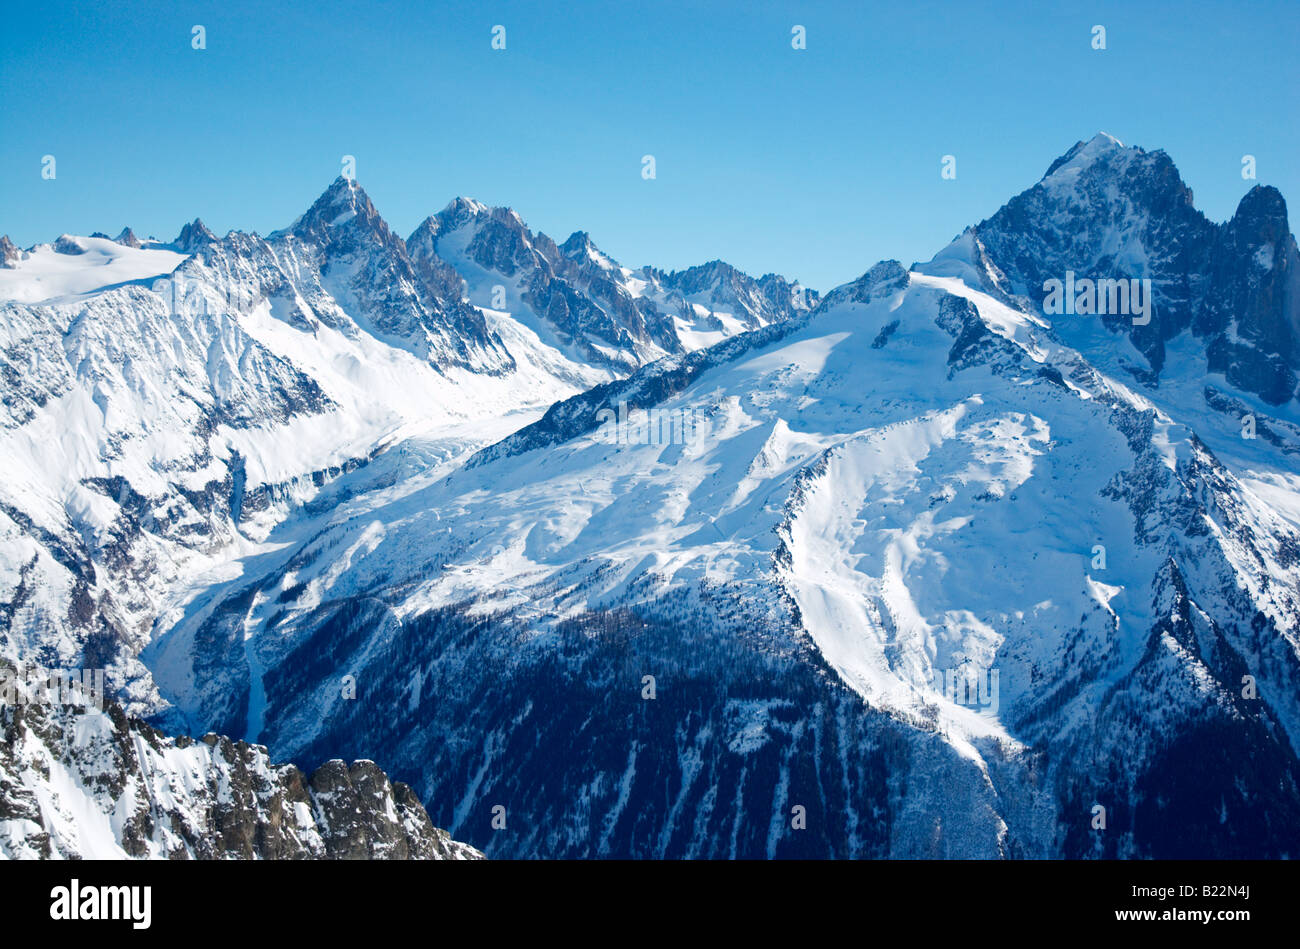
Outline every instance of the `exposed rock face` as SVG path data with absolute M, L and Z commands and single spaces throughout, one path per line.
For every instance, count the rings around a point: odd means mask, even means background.
M 380 331 L 408 342 L 413 352 L 445 368 L 459 366 L 480 371 L 505 371 L 514 365 L 508 351 L 477 310 L 425 283 L 414 267 L 403 240 L 394 234 L 357 183 L 340 176 L 288 230 L 271 235 L 272 243 L 284 242 L 292 254 L 302 247 L 301 255 L 319 269 L 323 281 L 346 288 L 345 298 L 372 319 Z M 340 282 L 335 273 L 345 275 Z
M 19 688 L 24 704 L 0 704 L 0 855 L 9 858 L 109 858 L 126 857 L 212 859 L 473 859 L 482 855 L 434 827 L 409 786 L 392 783 L 373 761 L 327 761 L 308 779 L 294 766 L 272 764 L 264 747 L 209 734 L 198 740 L 166 737 L 146 724 L 128 718 L 118 704 L 110 702 L 101 710 L 69 704 L 33 703 L 31 690 Z M 0 673 L 14 671 L 5 663 Z
M 11 268 L 15 263 L 21 259 L 21 251 L 10 239 L 6 234 L 0 237 L 0 267 Z
M 473 279 L 469 298 L 476 303 L 501 308 L 526 306 L 548 323 L 566 344 L 576 349 L 588 360 L 616 365 L 627 370 L 654 356 L 680 349 L 670 322 L 652 307 L 628 293 L 610 273 L 589 261 L 577 262 L 564 254 L 547 235 L 530 231 L 516 212 L 506 208 L 490 208 L 461 197 L 418 227 L 409 243 L 418 265 L 429 271 L 443 260 Z M 510 291 L 508 299 L 494 301 L 497 286 Z
M 628 269 L 600 250 L 585 231 L 577 231 L 560 245 L 544 233 L 531 231 L 514 210 L 488 207 L 469 198 L 459 198 L 421 224 L 406 242 L 417 267 L 432 281 L 459 291 L 463 280 L 473 303 L 496 308 L 526 309 L 590 361 L 625 371 L 668 354 L 678 354 L 809 311 L 817 302 L 817 294 L 772 273 L 756 280 L 719 260 L 671 274 L 651 267 Z
M 800 312 L 813 309 L 820 300 L 817 292 L 788 281 L 780 275 L 769 273 L 756 280 L 724 261 L 715 260 L 702 265 L 666 273 L 646 267 L 646 272 L 655 276 L 670 294 L 675 294 L 678 304 L 696 300 L 711 309 L 737 314 L 749 329 L 790 318 Z
M 72 256 L 79 256 L 86 252 L 72 235 L 63 234 L 55 241 L 53 246 L 56 253 Z
M 1025 297 L 1034 307 L 1042 303 L 1044 280 L 1064 278 L 1067 270 L 1087 279 L 1150 278 L 1156 295 L 1150 325 L 1135 325 L 1125 316 L 1108 316 L 1105 322 L 1113 331 L 1127 334 L 1157 379 L 1166 366 L 1166 344 L 1188 328 L 1204 344 L 1206 371 L 1223 373 L 1234 386 L 1256 394 L 1276 406 L 1294 397 L 1300 365 L 1300 253 L 1289 228 L 1285 201 L 1275 187 L 1255 186 L 1243 197 L 1232 219 L 1219 226 L 1194 207 L 1192 195 L 1167 153 L 1125 146 L 1103 133 L 1078 144 L 1054 162 L 1043 179 L 972 229 L 1000 275 L 999 289 Z
M 1233 387 L 1256 393 L 1272 404 L 1281 404 L 1294 396 L 1300 363 L 1300 253 L 1289 228 L 1286 203 L 1275 187 L 1256 186 L 1241 201 L 1234 217 L 1218 231 L 1208 270 L 1209 292 L 1194 329 L 1208 340 L 1208 369 L 1224 374 Z
M 193 254 L 210 245 L 217 243 L 217 238 L 207 227 L 201 219 L 196 218 L 193 222 L 186 224 L 172 243 L 176 250 L 189 254 Z

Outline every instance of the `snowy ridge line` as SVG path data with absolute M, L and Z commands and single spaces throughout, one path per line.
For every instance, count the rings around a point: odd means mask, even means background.
M 476 452 L 466 463 L 465 468 L 475 468 L 494 460 L 552 445 L 593 431 L 601 425 L 595 414 L 599 409 L 624 402 L 642 409 L 655 405 L 684 390 L 709 369 L 734 361 L 746 353 L 779 341 L 807 326 L 823 309 L 848 299 L 860 299 L 883 286 L 896 290 L 906 286 L 908 275 L 896 261 L 886 261 L 875 266 L 857 282 L 827 296 L 811 311 L 784 321 L 733 336 L 710 347 L 682 355 L 665 357 L 642 367 L 626 378 L 605 383 L 551 406 L 541 420 L 519 430 L 500 442 Z
M 575 232 L 561 245 L 542 232 L 530 231 L 518 213 L 508 208 L 489 208 L 471 199 L 459 198 L 421 224 L 406 241 L 414 263 L 444 285 L 464 286 L 464 298 L 481 309 L 502 312 L 529 327 L 548 343 L 572 358 L 622 375 L 661 357 L 704 348 L 735 334 L 784 320 L 813 307 L 818 294 L 772 273 L 755 280 L 720 260 L 668 274 L 649 265 L 635 270 L 624 267 L 599 250 L 584 231 Z

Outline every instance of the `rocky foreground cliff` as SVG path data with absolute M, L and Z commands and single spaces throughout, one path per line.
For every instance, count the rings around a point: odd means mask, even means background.
M 110 702 L 99 708 L 83 694 L 38 695 L 11 666 L 0 665 L 7 687 L 0 713 L 0 858 L 336 859 L 477 859 L 483 855 L 434 826 L 410 786 L 391 781 L 373 761 L 329 760 L 308 777 L 295 766 L 272 763 L 265 747 L 210 734 L 200 739 L 167 737 Z

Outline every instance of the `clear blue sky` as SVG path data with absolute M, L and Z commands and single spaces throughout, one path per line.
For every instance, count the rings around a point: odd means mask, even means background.
M 196 215 L 220 234 L 235 228 L 265 233 L 292 222 L 339 173 L 342 154 L 356 155 L 358 179 L 397 232 L 403 235 L 458 193 L 510 207 L 558 240 L 581 228 L 623 264 L 678 268 L 720 257 L 756 275 L 774 270 L 823 290 L 855 277 L 880 258 L 927 259 L 956 234 L 1037 180 L 1057 155 L 1099 130 L 1172 156 L 1206 214 L 1224 220 L 1251 184 L 1240 177 L 1242 154 L 1257 155 L 1259 179 L 1300 205 L 1300 3 L 1052 3 L 709 3 L 443 2 L 377 3 L 121 2 L 87 5 L 44 1 L 4 4 L 0 44 L 0 229 L 23 247 L 68 232 L 135 230 L 167 240 Z M 1108 50 L 1090 48 L 1092 25 L 1106 25 Z M 957 156 L 957 180 L 939 177 L 944 154 Z M 490 49 L 493 25 L 506 25 L 507 50 Z M 791 49 L 792 25 L 807 27 L 807 50 Z M 656 156 L 657 180 L 641 179 L 641 156 Z M 206 26 L 207 50 L 191 50 L 193 24 Z M 41 180 L 41 157 L 56 156 L 57 179 Z

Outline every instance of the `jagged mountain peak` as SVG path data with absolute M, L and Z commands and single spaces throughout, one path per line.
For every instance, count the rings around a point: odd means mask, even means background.
M 601 250 L 592 240 L 588 232 L 579 230 L 573 233 L 559 248 L 560 253 L 572 260 L 579 262 L 590 262 L 605 270 L 620 270 L 620 265 L 616 260 Z
M 408 239 L 408 243 L 413 243 L 419 235 L 435 236 L 459 228 L 491 210 L 488 206 L 470 197 L 458 196 L 450 201 L 443 209 L 425 218 Z
M 433 253 L 433 245 L 439 236 L 462 227 L 491 209 L 474 199 L 466 197 L 456 197 L 449 202 L 439 211 L 424 218 L 405 240 L 414 255 L 416 246 L 424 246 L 427 253 Z
M 356 180 L 339 175 L 302 216 L 285 231 L 276 232 L 272 237 L 290 233 L 299 239 L 313 241 L 323 246 L 337 244 L 343 234 L 352 235 L 386 245 L 401 241 L 393 234 L 364 189 Z
M 470 197 L 458 196 L 451 201 L 434 217 L 439 223 L 440 230 L 445 231 L 457 229 L 480 219 L 486 218 L 504 224 L 512 229 L 521 231 L 527 229 L 523 218 L 514 210 L 507 206 L 491 206 Z
M 112 239 L 117 243 L 121 245 L 139 249 L 142 245 L 130 227 L 124 227 L 117 237 Z
M 12 267 L 14 263 L 21 259 L 21 251 L 11 240 L 7 234 L 0 237 L 0 267 Z
M 201 219 L 196 217 L 193 221 L 184 225 L 172 244 L 177 250 L 186 253 L 193 253 L 204 246 L 217 243 L 217 237 L 204 223 Z
M 1150 299 L 1144 313 L 1100 311 L 1086 314 L 1086 320 L 1099 320 L 1110 332 L 1126 334 L 1142 360 L 1128 360 L 1123 370 L 1144 384 L 1153 385 L 1167 372 L 1167 344 L 1189 328 L 1204 348 L 1205 360 L 1198 370 L 1223 373 L 1232 386 L 1278 405 L 1295 398 L 1300 360 L 1300 290 L 1295 289 L 1300 261 L 1287 223 L 1285 202 L 1275 188 L 1256 186 L 1244 197 L 1231 221 L 1217 225 L 1195 207 L 1193 194 L 1167 153 L 1122 145 L 1108 135 L 1077 144 L 1054 163 L 1045 177 L 976 226 L 972 248 L 983 247 L 987 258 L 976 272 L 998 275 L 985 290 L 1019 297 L 1031 310 L 1043 307 L 1045 281 L 1075 278 L 1111 281 L 1149 281 Z M 1078 320 L 1060 322 L 1067 332 Z
M 1144 150 L 1135 146 L 1126 146 L 1116 138 L 1103 131 L 1100 131 L 1090 139 L 1078 141 L 1065 153 L 1056 159 L 1045 174 L 1044 179 L 1049 178 L 1062 169 L 1075 169 L 1085 167 L 1101 160 L 1112 158 L 1117 155 L 1145 155 Z
M 493 219 L 501 221 L 518 228 L 525 229 L 526 225 L 521 215 L 513 209 L 507 206 L 491 207 L 486 211 Z
M 1131 230 L 1146 221 L 1161 226 L 1184 226 L 1193 218 L 1209 227 L 1208 219 L 1194 208 L 1193 193 L 1181 177 L 1171 158 L 1162 150 L 1149 151 L 1137 146 L 1126 146 L 1103 131 L 1087 141 L 1080 141 L 1055 160 L 1041 180 L 1008 201 L 995 215 L 975 226 L 982 238 L 998 229 L 1020 231 L 1071 228 L 1073 241 L 1100 239 L 1102 226 L 1119 230 Z
M 884 287 L 890 292 L 906 288 L 910 283 L 909 271 L 905 269 L 899 261 L 894 259 L 886 259 L 878 262 L 861 276 L 855 280 L 829 291 L 821 301 L 821 307 L 828 309 L 845 302 L 866 302 L 872 298 L 877 288 Z
M 589 233 L 583 230 L 573 232 L 560 246 L 560 250 L 567 256 L 573 256 L 595 246 L 590 237 Z
M 682 271 L 676 271 L 679 273 L 705 273 L 713 275 L 729 275 L 736 272 L 736 268 L 719 258 L 715 258 L 701 264 L 686 268 Z
M 789 281 L 779 274 L 769 273 L 756 280 L 735 266 L 720 259 L 713 259 L 703 264 L 666 274 L 656 273 L 663 286 L 698 302 L 706 300 L 723 307 L 739 305 L 753 314 L 766 314 L 754 324 L 777 321 L 795 312 L 810 309 L 818 303 L 818 294 L 795 281 Z
M 331 183 L 321 195 L 321 199 L 328 199 L 332 201 L 345 200 L 350 200 L 358 196 L 363 199 L 367 197 L 364 189 L 355 178 L 340 174 Z
M 1257 222 L 1269 231 L 1268 240 L 1280 239 L 1289 233 L 1288 211 L 1286 202 L 1280 191 L 1273 186 L 1256 184 L 1241 199 L 1232 220 L 1246 222 Z
M 447 203 L 442 213 L 447 214 L 465 214 L 474 215 L 486 213 L 492 210 L 489 206 L 469 196 L 457 196 Z
M 718 257 L 700 264 L 667 274 L 667 279 L 671 282 L 682 284 L 707 285 L 714 286 L 746 276 L 737 268 Z

